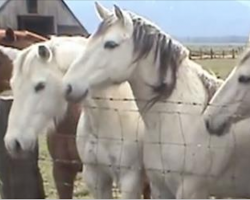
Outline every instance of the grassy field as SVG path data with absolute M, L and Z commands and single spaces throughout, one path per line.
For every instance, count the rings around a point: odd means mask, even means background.
M 44 181 L 44 185 L 45 191 L 47 198 L 52 199 L 58 199 L 57 193 L 52 174 L 52 162 L 49 154 L 47 149 L 47 145 L 45 137 L 41 137 L 40 140 L 40 155 L 39 164 Z M 79 173 L 75 182 L 74 197 L 75 199 L 79 199 L 92 198 L 90 195 L 88 190 L 83 181 L 82 182 L 81 174 Z
M 40 153 L 40 165 L 42 173 L 44 180 L 44 184 L 46 192 L 47 197 L 51 199 L 56 198 L 57 198 L 57 194 L 52 176 L 51 158 L 50 157 L 47 150 L 47 146 L 44 138 L 41 138 Z M 225 78 L 230 72 L 235 65 L 236 64 L 236 60 L 230 59 L 215 59 L 213 60 L 199 60 L 195 61 L 202 65 L 205 69 L 213 71 L 216 74 L 223 78 Z M 81 178 L 81 175 L 79 174 L 75 183 L 74 199 L 75 198 L 80 199 L 87 198 L 91 198 L 88 191 Z
M 206 70 L 214 72 L 217 75 L 224 79 L 227 77 L 236 64 L 237 63 L 237 59 L 214 59 L 212 60 L 209 59 L 205 60 L 196 60 L 196 62 L 202 65 Z

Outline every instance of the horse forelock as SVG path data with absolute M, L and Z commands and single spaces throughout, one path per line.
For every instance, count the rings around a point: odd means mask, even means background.
M 31 66 L 27 64 L 28 65 L 24 64 L 27 60 L 27 58 L 29 54 L 34 47 L 33 45 L 21 51 L 20 52 L 16 58 L 13 62 L 13 66 L 14 66 L 11 80 L 12 82 L 18 77 L 22 77 L 21 75 L 23 71 L 27 71 L 29 70 Z
M 108 29 L 109 28 L 114 24 L 116 20 L 115 21 L 114 15 L 112 15 L 102 21 L 98 27 L 96 33 L 92 35 L 95 37 L 105 33 Z

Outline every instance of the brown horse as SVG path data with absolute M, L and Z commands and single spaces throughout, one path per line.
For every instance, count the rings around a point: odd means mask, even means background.
M 77 151 L 75 141 L 76 128 L 78 120 L 80 113 L 80 106 L 71 104 L 68 108 L 67 114 L 66 114 L 64 119 L 56 126 L 56 130 L 52 134 L 48 134 L 47 141 L 49 152 L 53 160 L 53 174 L 58 193 L 60 198 L 72 198 L 73 194 L 74 182 L 76 176 L 78 172 L 82 171 L 82 165 L 79 157 Z M 0 30 L 0 45 L 8 47 L 16 48 L 21 50 L 29 46 L 34 43 L 46 41 L 48 39 L 27 31 L 14 31 L 11 29 L 6 30 Z M 12 63 L 11 59 L 0 50 L 0 92 L 10 89 L 9 81 L 11 76 L 12 70 Z
M 77 123 L 80 115 L 80 105 L 74 104 L 69 104 L 67 112 L 64 119 L 56 125 L 56 130 L 51 133 L 47 134 L 47 141 L 49 152 L 53 160 L 53 174 L 58 193 L 60 198 L 65 198 L 69 199 L 73 197 L 74 181 L 76 176 L 78 172 L 82 171 L 82 164 L 78 155 L 75 139 Z M 6 30 L 0 30 L 0 45 L 8 47 L 13 47 L 21 50 L 29 46 L 34 43 L 41 42 L 48 40 L 48 39 L 27 31 L 13 31 L 11 28 Z M 12 70 L 12 62 L 10 58 L 3 53 L 0 48 L 0 92 L 6 90 L 10 89 L 9 80 L 11 76 Z M 144 180 L 143 196 L 146 200 L 150 198 L 150 188 L 146 176 Z

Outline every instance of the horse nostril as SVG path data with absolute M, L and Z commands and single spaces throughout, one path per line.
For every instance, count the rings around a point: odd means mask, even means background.
M 14 142 L 14 151 L 16 152 L 20 152 L 21 150 L 21 146 L 20 141 L 19 143 L 16 139 Z
M 69 84 L 68 83 L 66 91 L 66 95 L 69 95 L 72 91 L 72 86 Z

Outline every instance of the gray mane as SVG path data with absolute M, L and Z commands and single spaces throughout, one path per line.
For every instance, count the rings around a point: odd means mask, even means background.
M 223 83 L 224 82 L 223 80 L 218 78 L 214 75 L 213 74 L 209 74 L 205 69 L 202 69 L 200 74 L 199 72 L 198 75 L 198 76 L 201 80 L 205 89 L 206 89 L 207 93 L 207 104 L 210 101 L 216 92 L 220 87 Z
M 133 38 L 134 46 L 134 54 L 136 55 L 135 62 L 148 56 L 150 52 L 153 52 L 155 66 L 158 64 L 159 74 L 159 80 L 158 85 L 152 86 L 153 92 L 155 93 L 155 97 L 151 100 L 150 104 L 152 105 L 158 101 L 169 97 L 174 89 L 176 84 L 178 68 L 183 60 L 187 57 L 189 53 L 187 49 L 180 43 L 164 32 L 158 27 L 154 24 L 143 18 L 138 16 L 133 13 L 129 12 L 132 18 L 134 26 Z M 171 73 L 171 83 L 166 83 L 166 77 L 169 75 L 166 73 Z
M 172 93 L 176 85 L 177 73 L 178 68 L 183 60 L 188 57 L 189 51 L 180 43 L 172 38 L 167 34 L 162 31 L 161 29 L 151 22 L 129 11 L 125 11 L 128 12 L 132 19 L 134 27 L 133 37 L 135 61 L 136 62 L 147 57 L 152 51 L 154 58 L 154 62 L 156 66 L 159 71 L 159 80 L 158 84 L 152 87 L 155 97 L 151 101 L 152 105 L 159 100 L 168 98 Z M 103 33 L 116 21 L 112 15 L 103 21 L 99 26 L 95 36 Z M 171 83 L 166 83 L 166 77 L 169 75 L 166 73 L 171 73 Z

